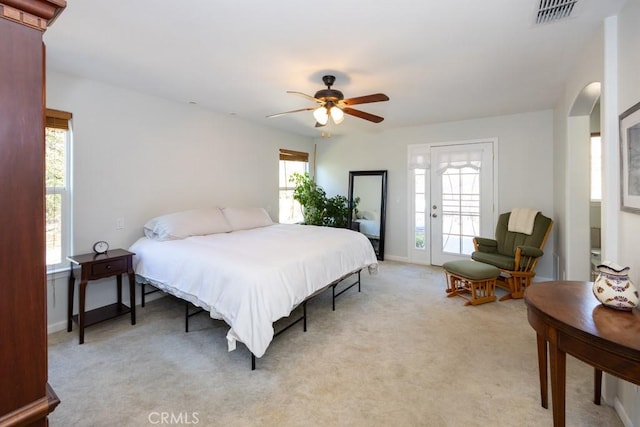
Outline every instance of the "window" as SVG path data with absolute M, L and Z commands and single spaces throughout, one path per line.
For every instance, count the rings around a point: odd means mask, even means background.
M 308 153 L 284 149 L 280 149 L 279 166 L 279 222 L 291 224 L 303 221 L 302 209 L 299 203 L 293 199 L 293 193 L 294 189 L 290 180 L 291 176 L 295 173 L 303 174 L 308 172 Z
M 591 181 L 591 201 L 601 201 L 602 193 L 601 186 L 602 180 L 601 167 L 602 163 L 601 156 L 601 137 L 598 133 L 591 136 L 591 175 L 590 173 Z
M 47 109 L 45 125 L 45 181 L 46 191 L 45 208 L 46 258 L 47 270 L 51 272 L 64 267 L 66 263 L 66 257 L 69 253 L 70 247 L 70 205 L 70 162 L 71 132 L 69 124 L 72 115 L 66 112 Z
M 415 197 L 414 210 L 414 234 L 415 238 L 414 243 L 414 249 L 425 250 L 426 206 L 426 184 L 425 186 L 426 179 L 425 177 L 426 169 L 414 169 L 414 193 Z

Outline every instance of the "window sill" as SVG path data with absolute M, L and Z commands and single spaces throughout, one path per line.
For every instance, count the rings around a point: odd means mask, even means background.
M 68 266 L 66 267 L 60 267 L 52 270 L 48 270 L 46 274 L 48 279 L 52 279 L 50 278 L 56 279 L 67 276 L 70 268 Z

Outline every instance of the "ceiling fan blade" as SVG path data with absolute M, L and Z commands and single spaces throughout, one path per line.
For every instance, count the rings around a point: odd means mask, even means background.
M 387 95 L 380 93 L 376 93 L 378 94 L 373 94 L 369 95 L 346 99 L 340 101 L 346 105 L 352 105 L 384 101 L 388 101 L 389 97 Z
M 324 101 L 321 100 L 314 97 L 301 92 L 295 91 L 287 91 L 287 93 L 295 94 L 303 97 L 312 101 L 320 104 L 324 104 Z
M 286 114 L 304 111 L 307 111 L 314 110 L 318 107 L 308 107 L 306 108 L 305 108 L 294 110 L 278 113 L 266 116 L 268 118 L 272 118 L 281 116 Z
M 342 109 L 345 114 L 347 114 L 376 123 L 381 123 L 384 119 L 385 118 L 375 115 L 359 110 L 347 107 L 346 107 Z

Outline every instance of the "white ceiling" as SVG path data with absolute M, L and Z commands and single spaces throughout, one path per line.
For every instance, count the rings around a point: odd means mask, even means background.
M 256 123 L 307 136 L 319 136 L 310 111 L 266 119 L 269 114 L 313 106 L 309 100 L 286 93 L 287 89 L 312 94 L 324 87 L 321 78 L 325 73 L 337 76 L 334 88 L 342 91 L 347 98 L 381 92 L 389 95 L 391 101 L 356 106 L 360 109 L 386 118 L 380 125 L 349 116 L 331 133 L 377 132 L 382 129 L 525 112 L 553 108 L 563 88 L 564 82 L 584 47 L 596 35 L 605 17 L 616 14 L 627 0 L 579 0 L 573 17 L 556 23 L 533 25 L 540 0 L 325 0 L 321 2 L 294 0 L 259 1 L 255 0 L 68 0 L 67 8 L 45 35 L 48 68 L 185 103 L 194 102 L 204 109 L 237 116 Z

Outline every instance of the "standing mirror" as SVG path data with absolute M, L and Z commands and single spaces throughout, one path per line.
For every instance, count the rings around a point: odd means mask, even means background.
M 386 209 L 387 175 L 387 170 L 375 170 L 371 171 L 349 171 L 349 191 L 348 195 L 349 203 L 349 207 L 352 214 L 349 219 L 349 228 L 362 233 L 368 237 L 372 244 L 378 260 L 384 260 L 385 225 Z M 354 200 L 359 198 L 359 201 L 354 211 Z

